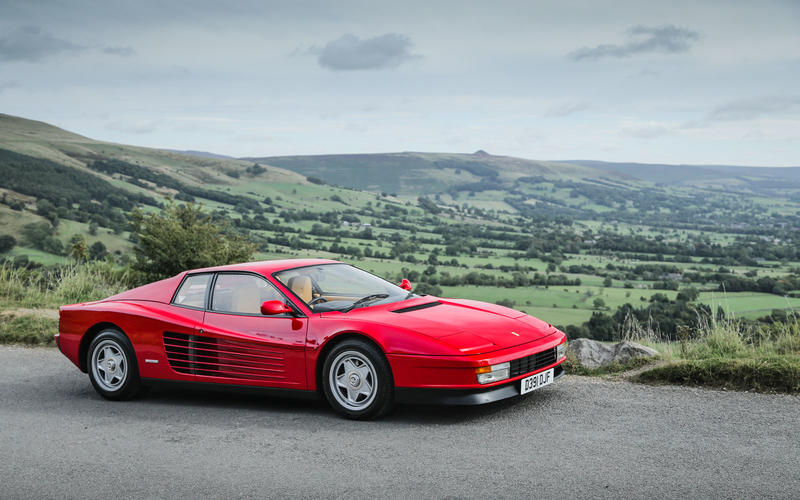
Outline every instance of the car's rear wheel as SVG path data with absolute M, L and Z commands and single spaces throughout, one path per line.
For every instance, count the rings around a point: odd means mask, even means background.
M 356 339 L 348 339 L 335 346 L 326 358 L 323 369 L 323 387 L 326 398 L 333 409 L 345 417 L 353 419 L 369 419 L 378 417 L 388 412 L 393 404 L 393 380 L 390 368 L 383 355 L 377 348 L 368 342 Z
M 109 329 L 101 332 L 92 340 L 87 353 L 87 365 L 90 381 L 97 392 L 102 396 L 111 400 L 125 400 L 133 398 L 140 392 L 141 384 L 135 354 L 127 337 L 117 330 Z

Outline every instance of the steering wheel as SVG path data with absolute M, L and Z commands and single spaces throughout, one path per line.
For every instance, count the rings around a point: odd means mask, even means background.
M 315 304 L 327 302 L 327 298 L 326 300 L 325 298 L 321 296 L 316 298 L 315 298 L 309 302 L 309 305 L 315 305 Z

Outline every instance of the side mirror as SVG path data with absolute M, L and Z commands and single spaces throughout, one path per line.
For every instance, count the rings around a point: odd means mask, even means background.
M 293 309 L 281 301 L 277 300 L 270 300 L 262 303 L 260 309 L 262 315 L 277 315 L 281 314 L 292 313 Z
M 403 278 L 399 286 L 403 289 L 410 292 L 412 290 L 412 286 L 410 280 Z

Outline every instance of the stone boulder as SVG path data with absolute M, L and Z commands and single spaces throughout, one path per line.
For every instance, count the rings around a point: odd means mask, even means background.
M 614 345 L 615 353 L 615 357 L 614 361 L 621 363 L 625 363 L 634 358 L 643 357 L 651 357 L 657 355 L 658 351 L 652 348 L 630 341 L 624 341 Z
M 658 354 L 657 350 L 633 342 L 627 341 L 612 345 L 590 339 L 580 338 L 569 342 L 568 349 L 572 356 L 582 365 L 591 368 L 596 368 L 613 362 L 624 363 L 630 361 L 632 358 L 653 356 Z

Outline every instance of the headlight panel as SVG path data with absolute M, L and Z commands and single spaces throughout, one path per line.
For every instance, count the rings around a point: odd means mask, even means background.
M 482 384 L 486 384 L 503 380 L 508 379 L 510 375 L 510 363 L 508 362 L 498 364 L 479 368 L 476 370 L 478 383 Z
M 557 346 L 556 356 L 556 360 L 560 360 L 566 357 L 566 349 L 567 345 L 566 340 L 565 341 Z

